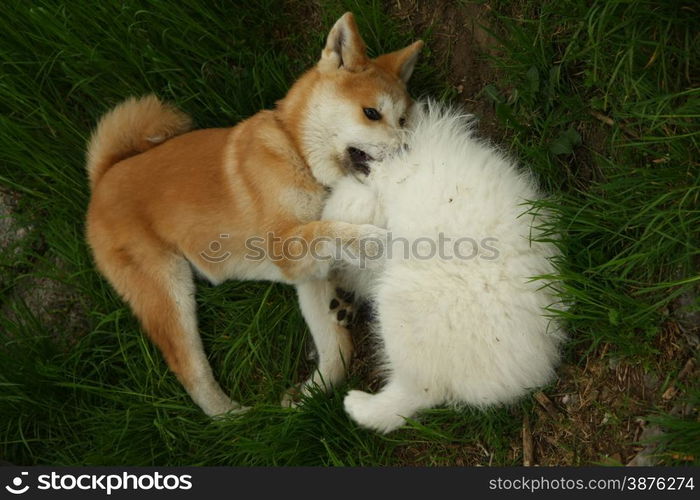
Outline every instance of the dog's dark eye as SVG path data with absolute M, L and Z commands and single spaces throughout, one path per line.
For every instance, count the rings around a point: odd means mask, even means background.
M 399 123 L 400 127 L 404 127 L 406 122 L 406 118 L 404 117 L 402 117 L 399 119 Z
M 374 108 L 363 108 L 364 113 L 368 119 L 375 121 L 379 121 L 382 117 L 380 113 Z

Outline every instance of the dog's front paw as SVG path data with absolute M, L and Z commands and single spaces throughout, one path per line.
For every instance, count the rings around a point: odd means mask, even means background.
M 361 269 L 374 269 L 383 266 L 386 256 L 387 250 L 389 243 L 390 233 L 385 229 L 369 224 L 363 224 L 358 226 L 358 235 L 352 246 L 352 252 L 344 258 L 350 264 Z
M 285 408 L 297 408 L 301 404 L 302 394 L 302 388 L 303 384 L 298 384 L 286 390 L 282 396 L 281 401 L 281 406 Z
M 281 406 L 289 408 L 296 408 L 303 404 L 304 398 L 309 397 L 317 391 L 328 392 L 333 389 L 331 383 L 324 383 L 317 371 L 315 371 L 313 376 L 302 383 L 296 385 L 286 390 L 281 399 Z
M 236 416 L 241 415 L 245 413 L 251 409 L 251 407 L 243 406 L 238 403 L 234 401 L 230 401 L 230 404 L 224 405 L 217 410 L 211 417 L 216 420 L 221 420 Z
M 388 242 L 390 234 L 388 230 L 371 224 L 361 224 L 359 232 L 359 241 L 361 245 L 361 249 L 365 249 L 367 257 L 371 258 L 383 255 L 383 254 Z
M 335 297 L 329 302 L 329 311 L 334 317 L 336 321 L 340 326 L 348 328 L 352 325 L 355 318 L 354 295 L 352 292 L 348 292 L 340 288 L 335 288 Z

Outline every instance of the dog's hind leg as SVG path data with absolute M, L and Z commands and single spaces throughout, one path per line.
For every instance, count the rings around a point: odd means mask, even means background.
M 318 355 L 318 366 L 311 377 L 302 384 L 301 389 L 302 394 L 308 394 L 309 389 L 317 385 L 328 390 L 345 379 L 346 369 L 351 360 L 353 345 L 349 332 L 345 325 L 347 318 L 339 312 L 337 307 L 333 308 L 331 302 L 337 301 L 335 288 L 329 280 L 313 280 L 296 285 L 301 311 L 313 338 Z M 294 406 L 294 390 L 290 390 L 283 398 L 282 404 L 286 406 Z
M 374 395 L 361 391 L 353 390 L 348 393 L 344 400 L 344 407 L 349 416 L 361 426 L 370 429 L 383 433 L 388 433 L 403 425 L 405 418 L 411 418 L 417 411 L 433 407 L 434 403 L 428 394 L 421 394 L 421 390 L 410 385 L 405 385 L 393 378 L 387 385 Z
M 115 288 L 130 305 L 150 338 L 161 350 L 170 368 L 176 375 L 194 401 L 209 416 L 245 410 L 239 404 L 233 401 L 223 392 L 213 376 L 212 370 L 205 354 L 197 326 L 193 276 L 189 264 L 183 257 L 170 253 L 166 250 L 149 246 L 142 240 L 137 250 L 129 247 L 109 248 L 109 259 L 100 259 L 103 255 L 99 252 L 95 253 L 98 264 Z

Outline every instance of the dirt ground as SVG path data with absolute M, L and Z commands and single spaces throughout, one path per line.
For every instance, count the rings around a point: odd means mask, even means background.
M 20 194 L 0 187 L 0 252 L 9 265 L 7 269 L 0 268 L 0 315 L 12 319 L 16 317 L 15 307 L 27 307 L 34 315 L 38 322 L 57 343 L 73 343 L 87 328 L 86 312 L 82 299 L 78 293 L 60 280 L 61 275 L 66 273 L 65 266 L 59 259 L 52 255 L 30 222 L 19 216 Z
M 502 134 L 496 119 L 492 102 L 482 93 L 485 86 L 498 80 L 498 75 L 487 59 L 488 55 L 496 55 L 498 44 L 488 30 L 488 20 L 491 12 L 488 4 L 462 4 L 448 0 L 429 2 L 417 0 L 395 0 L 388 4 L 390 12 L 403 22 L 411 26 L 416 33 L 424 32 L 432 27 L 431 52 L 435 58 L 435 63 L 447 70 L 449 80 L 458 95 L 456 101 L 462 104 L 466 110 L 478 117 L 480 134 L 497 142 Z

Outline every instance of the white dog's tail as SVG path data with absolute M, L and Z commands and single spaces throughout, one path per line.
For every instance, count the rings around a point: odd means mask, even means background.
M 104 173 L 114 164 L 126 158 L 145 151 L 170 138 L 190 130 L 192 123 L 191 118 L 171 105 L 162 102 L 154 94 L 139 98 L 132 97 L 119 104 L 101 118 L 90 139 L 87 150 L 87 171 L 91 189 L 93 189 Z

